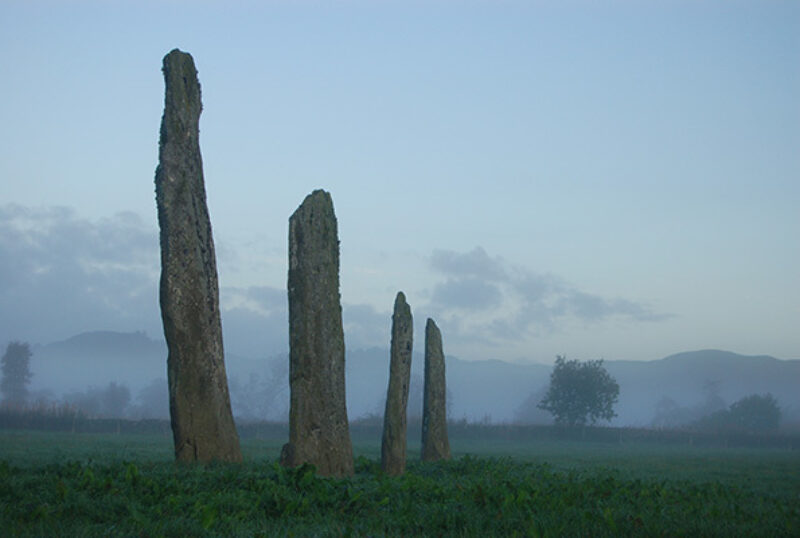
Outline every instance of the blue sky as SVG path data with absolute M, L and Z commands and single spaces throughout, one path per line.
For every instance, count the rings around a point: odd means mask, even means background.
M 404 290 L 414 313 L 420 350 L 425 318 L 434 316 L 443 333 L 445 352 L 466 359 L 496 358 L 550 363 L 558 352 L 575 358 L 654 359 L 682 350 L 711 348 L 800 359 L 800 285 L 796 274 L 800 263 L 800 5 L 795 2 L 268 2 L 4 2 L 0 6 L 0 182 L 0 340 L 20 339 L 43 343 L 93 329 L 142 330 L 161 338 L 156 288 L 159 269 L 153 179 L 163 101 L 162 57 L 174 47 L 194 55 L 203 92 L 201 139 L 209 206 L 216 243 L 227 350 L 253 357 L 286 349 L 286 249 L 288 217 L 313 188 L 331 191 L 339 221 L 345 329 L 349 347 L 388 346 L 390 309 L 397 291 Z

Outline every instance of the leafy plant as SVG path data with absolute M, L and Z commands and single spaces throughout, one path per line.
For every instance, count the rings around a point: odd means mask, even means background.
M 716 412 L 695 422 L 694 427 L 698 429 L 707 429 L 712 431 L 757 433 L 772 432 L 777 430 L 780 422 L 781 412 L 776 399 L 770 394 L 762 395 L 752 394 L 735 402 L 728 408 Z
M 576 360 L 567 361 L 564 356 L 558 356 L 551 376 L 548 391 L 537 407 L 550 412 L 554 416 L 556 423 L 572 426 L 589 423 L 594 424 L 600 418 L 608 420 L 616 416 L 612 409 L 618 398 L 619 386 L 602 365 L 603 360 L 580 362 Z
M 310 464 L 291 469 L 263 460 L 239 465 L 181 466 L 171 462 L 151 463 L 120 461 L 104 464 L 71 462 L 27 468 L 0 462 L 0 524 L 8 535 L 154 535 L 158 536 L 281 535 L 378 535 L 539 536 L 693 535 L 716 536 L 739 535 L 795 535 L 800 529 L 800 509 L 792 495 L 762 494 L 745 486 L 708 482 L 628 478 L 605 468 L 558 470 L 545 463 L 520 463 L 511 459 L 468 457 L 428 464 L 412 460 L 405 475 L 390 478 L 379 471 L 378 463 L 361 458 L 356 475 L 349 479 L 320 478 Z

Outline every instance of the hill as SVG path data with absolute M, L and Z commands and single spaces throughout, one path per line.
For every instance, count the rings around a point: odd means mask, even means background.
M 800 360 L 781 360 L 767 356 L 745 356 L 718 350 L 702 350 L 676 354 L 656 361 L 605 361 L 606 368 L 620 385 L 618 416 L 611 424 L 645 426 L 659 418 L 665 426 L 728 405 L 748 394 L 770 392 L 777 398 L 786 416 L 795 421 L 800 420 L 800 395 L 796 389 L 800 376 Z M 32 349 L 33 391 L 49 390 L 53 396 L 115 382 L 127 385 L 134 396 L 155 382 L 165 384 L 167 351 L 164 341 L 154 340 L 143 333 L 91 332 Z M 551 365 L 510 363 L 497 360 L 466 361 L 447 356 L 446 365 L 451 419 L 545 422 L 549 417 L 534 407 L 548 386 Z M 258 359 L 227 355 L 226 362 L 235 415 L 247 418 L 285 418 L 288 411 L 288 359 L 284 355 Z M 389 349 L 373 349 L 347 351 L 346 365 L 348 410 L 350 419 L 382 414 L 388 378 Z M 423 358 L 419 352 L 413 356 L 409 416 L 421 414 Z
M 133 390 L 139 389 L 154 379 L 166 378 L 166 342 L 152 340 L 144 332 L 125 333 L 106 331 L 97 331 L 78 334 L 65 340 L 32 347 L 32 390 L 50 390 L 58 394 L 66 392 L 83 390 L 89 386 L 99 386 L 112 382 L 123 383 Z
M 608 361 L 607 368 L 621 386 L 617 423 L 627 425 L 649 425 L 660 410 L 666 421 L 665 425 L 670 425 L 669 414 L 679 421 L 680 417 L 690 420 L 726 406 L 747 395 L 771 393 L 778 399 L 786 417 L 800 416 L 800 393 L 796 390 L 800 376 L 800 360 L 781 360 L 767 356 L 746 356 L 719 350 L 702 350 L 672 355 L 660 360 L 646 362 L 624 361 Z

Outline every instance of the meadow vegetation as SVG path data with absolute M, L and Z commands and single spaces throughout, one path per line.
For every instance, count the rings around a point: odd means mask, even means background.
M 408 473 L 390 478 L 379 471 L 380 437 L 368 427 L 352 431 L 357 473 L 350 479 L 318 478 L 310 465 L 288 470 L 276 464 L 285 436 L 270 436 L 268 430 L 242 438 L 244 464 L 176 465 L 169 434 L 95 434 L 0 431 L 0 528 L 20 536 L 130 535 L 159 536 L 387 535 L 528 536 L 594 535 L 795 536 L 800 532 L 800 451 L 785 449 L 724 448 L 570 439 L 516 439 L 465 434 L 456 427 L 451 435 L 453 461 L 419 463 L 419 440 L 410 440 Z

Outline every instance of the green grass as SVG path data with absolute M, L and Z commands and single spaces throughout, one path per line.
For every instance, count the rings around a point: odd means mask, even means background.
M 307 536 L 400 536 L 423 535 L 491 536 L 796 536 L 800 535 L 800 452 L 769 449 L 716 449 L 643 444 L 635 445 L 565 441 L 510 441 L 451 438 L 453 461 L 421 465 L 418 444 L 410 443 L 408 472 L 402 477 L 385 477 L 378 469 L 379 439 L 367 435 L 353 436 L 357 474 L 349 480 L 317 478 L 310 467 L 286 470 L 275 463 L 284 439 L 243 439 L 244 465 L 187 466 L 174 464 L 171 437 L 162 435 L 80 434 L 0 431 L 0 530 L 10 536 Z
M 545 462 L 560 471 L 613 469 L 621 478 L 647 480 L 683 480 L 697 482 L 711 482 L 715 481 L 734 486 L 744 486 L 765 492 L 784 491 L 787 495 L 793 493 L 800 501 L 800 452 L 780 449 L 725 448 L 709 448 L 651 444 L 615 444 L 586 442 L 540 441 L 527 443 L 510 441 L 492 442 L 463 441 L 455 444 L 454 454 L 490 455 L 497 457 L 509 457 L 522 462 Z

